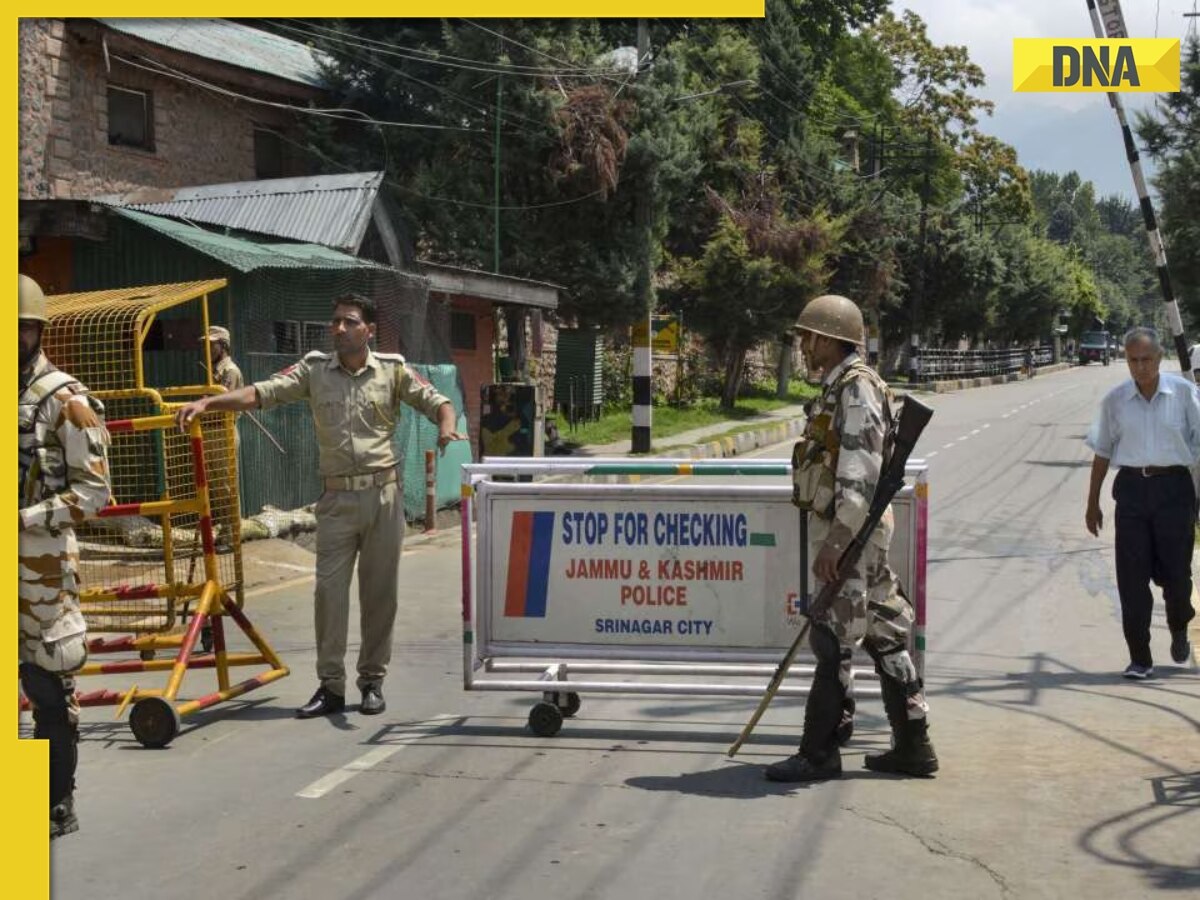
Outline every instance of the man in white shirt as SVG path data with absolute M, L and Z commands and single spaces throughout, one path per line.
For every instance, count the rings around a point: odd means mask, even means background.
M 1189 468 L 1200 459 L 1200 396 L 1195 385 L 1180 376 L 1159 371 L 1163 353 L 1153 330 L 1137 327 L 1126 334 L 1123 345 L 1132 379 L 1107 392 L 1085 442 L 1094 452 L 1085 518 L 1087 530 L 1098 537 L 1103 521 L 1099 500 L 1101 488 L 1110 465 L 1120 468 L 1114 481 L 1116 569 L 1124 632 L 1131 660 L 1123 675 L 1141 680 L 1154 674 L 1149 632 L 1153 605 L 1150 580 L 1163 588 L 1173 661 L 1183 664 L 1192 656 L 1186 628 L 1193 617 L 1191 568 L 1196 514 L 1196 496 Z

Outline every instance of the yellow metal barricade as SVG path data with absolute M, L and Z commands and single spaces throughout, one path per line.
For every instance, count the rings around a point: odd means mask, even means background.
M 209 294 L 225 286 L 224 279 L 51 297 L 43 344 L 50 361 L 82 382 L 105 404 L 106 421 L 113 438 L 109 456 L 113 505 L 76 529 L 80 547 L 80 598 L 90 635 L 120 635 L 89 638 L 89 654 L 126 654 L 127 659 L 88 663 L 79 675 L 171 671 L 166 688 L 84 692 L 78 696 L 82 705 L 119 704 L 118 716 L 132 703 L 130 722 L 136 738 L 147 746 L 164 746 L 178 733 L 181 716 L 236 696 L 289 673 L 242 612 L 243 584 L 235 426 L 232 414 L 210 413 L 194 421 L 187 435 L 175 429 L 172 411 L 179 402 L 224 390 L 213 382 L 208 342 L 197 339 L 207 331 Z M 190 702 L 176 703 L 183 676 L 190 668 L 216 668 L 218 690 Z M 233 618 L 256 652 L 232 653 L 226 648 L 223 617 Z M 265 664 L 267 672 L 235 685 L 230 684 L 229 666 Z M 204 353 L 205 384 L 194 383 L 196 357 Z

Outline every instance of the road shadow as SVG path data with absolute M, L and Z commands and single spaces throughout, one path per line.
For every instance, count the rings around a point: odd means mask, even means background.
M 831 781 L 861 780 L 885 778 L 889 776 L 863 770 L 845 769 L 841 778 L 824 781 L 797 783 L 781 783 L 769 781 L 764 777 L 764 765 L 732 762 L 714 769 L 663 776 L 637 776 L 626 779 L 624 783 L 631 788 L 654 792 L 670 792 L 697 796 L 747 799 L 771 796 L 785 796 L 801 791 L 818 789 Z M 858 765 L 856 754 L 844 758 L 844 764 Z
M 1181 820 L 1186 820 L 1182 833 L 1194 832 L 1200 821 L 1200 771 L 1150 778 L 1152 800 L 1146 804 L 1109 818 L 1085 830 L 1079 838 L 1079 847 L 1102 862 L 1136 871 L 1153 890 L 1200 891 L 1200 857 L 1195 844 L 1181 846 L 1174 836 L 1179 833 Z M 1171 839 L 1164 839 L 1160 829 L 1171 824 Z M 1194 861 L 1185 861 L 1190 855 Z

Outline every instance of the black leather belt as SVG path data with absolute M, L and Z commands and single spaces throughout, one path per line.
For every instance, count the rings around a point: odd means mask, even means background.
M 1189 474 L 1189 468 L 1179 465 L 1174 466 L 1160 466 L 1128 467 L 1128 470 L 1143 477 L 1152 477 L 1176 474 Z

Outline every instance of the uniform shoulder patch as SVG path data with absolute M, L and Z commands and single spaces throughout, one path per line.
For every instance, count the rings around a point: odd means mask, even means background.
M 311 362 L 326 361 L 330 358 L 330 354 L 326 352 L 317 350 L 309 351 L 303 358 L 305 362 Z
M 63 407 L 63 413 L 68 422 L 80 430 L 99 426 L 100 422 L 95 411 L 85 395 L 73 392 L 66 400 Z
M 432 386 L 429 380 L 420 372 L 414 367 L 410 365 L 406 365 L 406 370 L 415 382 L 422 387 L 430 387 Z
M 381 352 L 376 352 L 374 357 L 395 364 L 404 365 L 406 361 L 404 357 L 399 353 Z

